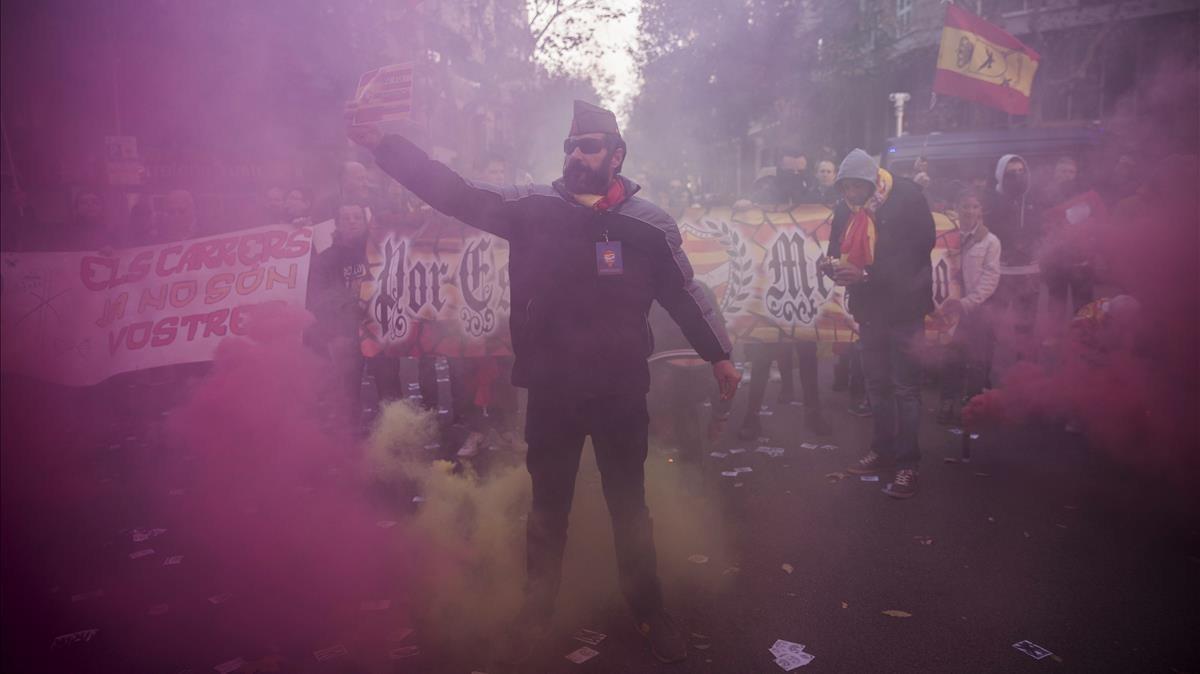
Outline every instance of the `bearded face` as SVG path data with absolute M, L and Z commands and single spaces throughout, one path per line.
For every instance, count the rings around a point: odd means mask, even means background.
M 605 194 L 615 172 L 612 159 L 615 150 L 602 133 L 569 137 L 564 144 L 564 153 L 563 180 L 568 191 L 574 194 Z

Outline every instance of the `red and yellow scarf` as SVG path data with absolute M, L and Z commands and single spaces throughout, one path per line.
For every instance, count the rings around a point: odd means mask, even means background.
M 875 212 L 887 199 L 893 184 L 893 179 L 890 173 L 883 169 L 879 169 L 875 192 L 862 207 L 851 206 L 851 216 L 841 242 L 841 261 L 862 269 L 875 263 L 875 247 L 877 238 L 875 218 Z

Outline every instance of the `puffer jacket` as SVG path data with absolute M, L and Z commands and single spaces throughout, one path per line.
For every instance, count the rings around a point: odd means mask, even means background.
M 673 219 L 654 204 L 635 195 L 639 187 L 624 178 L 626 199 L 606 212 L 580 205 L 560 184 L 497 187 L 469 182 L 401 136 L 387 135 L 374 153 L 378 166 L 435 209 L 508 241 L 511 302 L 510 327 L 515 358 L 513 384 L 522 387 L 587 397 L 648 391 L 650 380 L 647 358 L 653 351 L 653 336 L 646 318 L 653 300 L 659 302 L 677 322 L 696 351 L 708 362 L 728 359 L 732 347 L 720 317 L 693 278 L 692 268 L 681 247 L 681 235 Z M 597 246 L 606 239 L 621 244 L 623 274 L 602 277 L 598 272 Z

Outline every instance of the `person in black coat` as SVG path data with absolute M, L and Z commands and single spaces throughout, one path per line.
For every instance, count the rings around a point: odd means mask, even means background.
M 731 344 L 722 321 L 695 281 L 676 222 L 660 208 L 636 195 L 640 187 L 619 174 L 627 150 L 612 112 L 577 100 L 570 132 L 564 143 L 563 177 L 550 186 L 497 187 L 469 182 L 398 134 L 385 136 L 371 126 L 351 127 L 350 137 L 374 152 L 378 165 L 433 208 L 508 241 L 511 302 L 510 327 L 514 354 L 513 385 L 529 389 L 526 426 L 527 466 L 532 478 L 532 509 L 527 522 L 527 580 L 524 606 L 496 658 L 506 663 L 524 662 L 547 629 L 558 589 L 575 479 L 585 438 L 591 436 L 612 521 L 621 586 L 639 629 L 660 661 L 677 661 L 686 657 L 686 638 L 663 608 L 651 522 L 644 494 L 644 464 L 649 447 L 646 396 L 650 381 L 647 359 L 654 347 L 647 316 L 652 301 L 664 306 L 698 354 L 710 363 L 723 397 L 731 398 L 741 377 L 730 361 Z
M 843 200 L 835 207 L 827 256 L 820 265 L 825 273 L 847 289 L 849 310 L 858 324 L 862 364 L 873 413 L 874 432 L 870 451 L 847 471 L 856 474 L 872 474 L 895 469 L 895 478 L 883 488 L 887 495 L 902 499 L 915 495 L 920 454 L 917 439 L 920 410 L 920 368 L 915 352 L 924 336 L 924 316 L 933 309 L 931 255 L 935 239 L 935 223 L 921 189 L 910 180 L 890 176 L 863 150 L 855 149 L 841 162 L 836 183 Z

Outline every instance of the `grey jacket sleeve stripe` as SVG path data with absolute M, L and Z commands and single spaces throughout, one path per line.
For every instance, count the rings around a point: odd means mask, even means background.
M 662 234 L 665 250 L 670 259 L 659 281 L 657 300 L 678 324 L 688 341 L 705 360 L 712 362 L 728 359 L 732 350 L 732 345 L 721 316 L 710 302 L 703 290 L 695 280 L 691 264 L 682 248 L 682 238 L 676 223 L 659 210 L 658 217 L 651 219 L 628 214 L 653 226 Z

